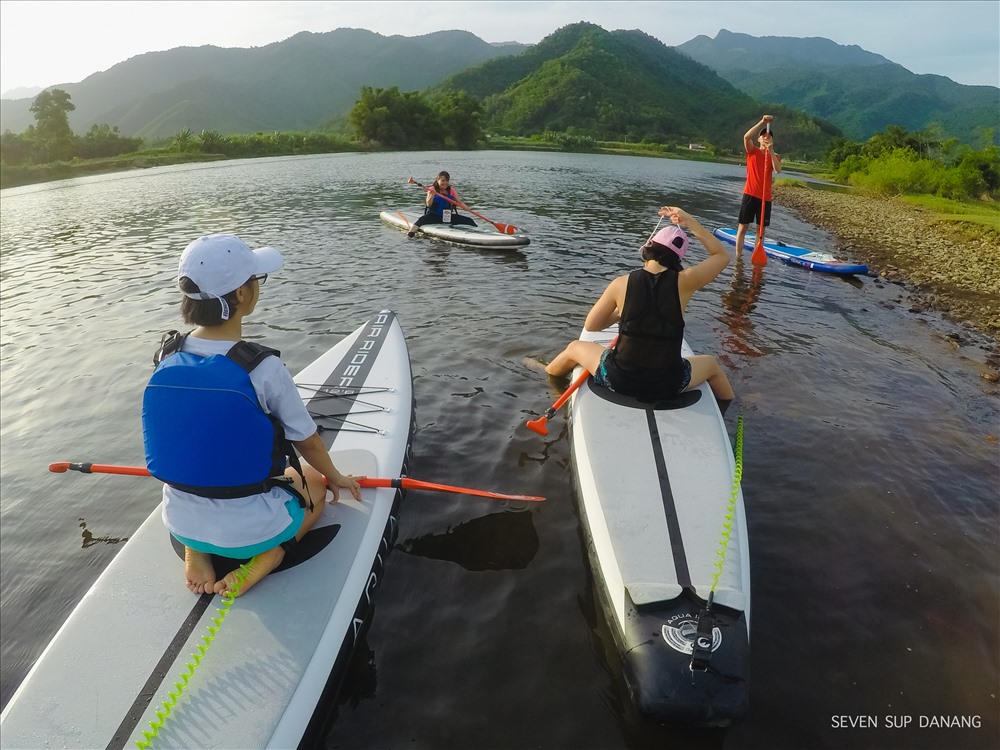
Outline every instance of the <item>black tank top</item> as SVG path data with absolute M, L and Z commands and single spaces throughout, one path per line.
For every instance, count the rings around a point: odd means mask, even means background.
M 606 360 L 608 378 L 614 391 L 646 400 L 656 400 L 678 392 L 684 373 L 681 354 L 684 326 L 678 289 L 678 273 L 669 269 L 655 275 L 641 268 L 629 274 L 624 305 L 619 325 L 619 336 L 615 347 Z

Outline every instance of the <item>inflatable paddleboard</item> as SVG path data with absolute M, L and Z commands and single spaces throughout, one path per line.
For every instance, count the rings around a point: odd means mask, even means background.
M 395 544 L 401 489 L 363 489 L 357 502 L 345 491 L 276 570 L 232 603 L 203 654 L 200 649 L 225 604 L 220 596 L 192 594 L 183 584 L 183 548 L 171 540 L 158 506 L 118 553 L 47 646 L 0 716 L 0 745 L 4 748 L 135 748 L 152 737 L 152 747 L 292 748 L 320 743 L 354 647 L 364 633 L 387 554 Z M 396 478 L 405 472 L 413 426 L 412 378 L 406 342 L 393 311 L 381 311 L 294 377 L 336 466 L 344 473 Z M 100 492 L 99 481 L 157 482 L 150 478 L 68 477 L 76 492 Z M 218 575 L 234 567 L 234 561 L 215 560 Z
M 421 233 L 433 238 L 461 245 L 468 245 L 487 248 L 510 249 L 517 249 L 527 246 L 531 240 L 522 231 L 511 235 L 501 233 L 491 224 L 475 219 L 479 226 L 435 224 L 425 224 L 417 230 L 418 238 Z M 380 219 L 388 225 L 408 232 L 415 221 L 421 216 L 423 212 L 385 210 L 380 215 Z
M 765 236 L 763 244 L 766 255 L 791 265 L 796 265 L 822 272 L 845 275 L 868 274 L 868 265 L 843 261 L 827 253 L 811 251 L 805 248 L 789 245 L 779 241 L 768 241 Z M 718 238 L 732 245 L 736 243 L 737 230 L 718 228 L 712 233 Z M 756 234 L 748 232 L 744 239 L 744 250 L 752 252 L 756 244 Z
M 615 640 L 625 683 L 639 713 L 652 722 L 697 726 L 728 726 L 747 711 L 749 686 L 750 572 L 748 537 L 742 491 L 734 492 L 735 459 L 720 411 L 707 383 L 663 402 L 645 403 L 596 386 L 590 377 L 571 398 L 569 415 L 574 475 L 597 592 Z M 584 331 L 580 338 L 608 346 L 618 331 L 615 326 L 599 333 Z M 722 571 L 715 566 L 726 538 Z M 711 591 L 714 603 L 702 617 Z M 685 341 L 683 354 L 692 353 Z

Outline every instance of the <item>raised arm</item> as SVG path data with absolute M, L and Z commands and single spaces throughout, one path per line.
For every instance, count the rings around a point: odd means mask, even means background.
M 748 153 L 752 151 L 756 147 L 754 141 L 761 128 L 768 122 L 773 121 L 773 116 L 769 115 L 763 115 L 762 118 L 745 133 L 743 138 L 745 151 Z
M 716 278 L 728 264 L 730 259 L 728 254 L 720 241 L 706 229 L 692 216 L 678 207 L 665 206 L 660 209 L 660 215 L 668 217 L 674 223 L 686 228 L 709 252 L 709 257 L 695 265 L 682 271 L 678 278 L 678 287 L 683 310 L 688 302 L 695 292 Z

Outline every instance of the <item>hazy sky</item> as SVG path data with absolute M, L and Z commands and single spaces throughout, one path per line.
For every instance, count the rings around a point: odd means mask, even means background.
M 714 37 L 721 28 L 758 36 L 824 37 L 844 45 L 856 45 L 883 56 L 915 73 L 943 75 L 963 84 L 1000 86 L 1000 1 L 864 0 L 645 2 L 622 0 L 556 2 L 460 0 L 456 1 L 349 2 L 164 2 L 149 0 L 102 2 L 39 0 L 0 0 L 0 93 L 16 87 L 74 83 L 136 55 L 181 46 L 251 47 L 281 41 L 301 31 L 324 32 L 344 27 L 363 28 L 385 35 L 415 36 L 441 30 L 464 29 L 489 42 L 514 41 L 533 44 L 562 26 L 579 21 L 590 21 L 608 30 L 639 28 L 671 47 L 701 34 Z

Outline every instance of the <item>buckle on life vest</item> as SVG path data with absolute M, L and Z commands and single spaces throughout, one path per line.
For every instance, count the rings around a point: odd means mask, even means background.
M 267 485 L 280 487 L 284 489 L 294 496 L 298 502 L 301 508 L 309 510 L 310 512 L 314 509 L 314 505 L 310 497 L 308 501 L 299 490 L 295 487 L 293 478 L 286 475 L 283 475 L 278 477 L 274 477 L 268 480 Z

